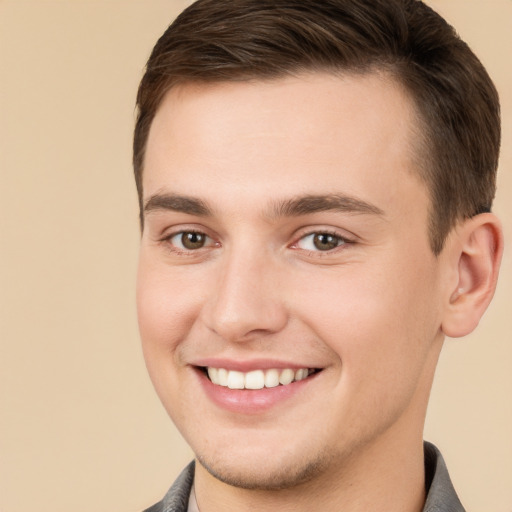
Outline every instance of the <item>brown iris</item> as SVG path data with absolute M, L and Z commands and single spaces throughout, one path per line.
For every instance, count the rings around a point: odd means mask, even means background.
M 340 241 L 339 237 L 326 233 L 319 233 L 314 235 L 313 242 L 315 248 L 321 251 L 326 251 L 334 249 L 340 245 Z
M 181 242 L 184 248 L 188 250 L 200 249 L 200 248 L 204 247 L 206 239 L 205 235 L 201 233 L 191 232 L 184 232 L 181 236 Z

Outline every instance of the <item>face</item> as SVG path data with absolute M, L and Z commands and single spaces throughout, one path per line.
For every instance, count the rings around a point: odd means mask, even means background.
M 170 90 L 159 109 L 149 135 L 143 181 L 145 210 L 138 279 L 138 309 L 146 365 L 161 401 L 204 467 L 223 481 L 248 488 L 284 488 L 327 474 L 335 475 L 406 440 L 420 441 L 427 399 L 442 337 L 440 331 L 444 274 L 443 259 L 432 256 L 427 233 L 429 198 L 414 166 L 414 110 L 407 96 L 390 80 L 376 74 L 348 76 L 314 74 L 265 82 L 189 85 Z

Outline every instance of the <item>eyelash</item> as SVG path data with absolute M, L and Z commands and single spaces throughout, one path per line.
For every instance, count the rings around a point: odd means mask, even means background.
M 301 250 L 310 255 L 318 257 L 327 254 L 332 254 L 341 250 L 347 245 L 355 243 L 353 240 L 334 231 L 321 230 L 310 231 L 303 234 L 292 243 L 289 247 L 295 250 Z M 190 229 L 173 232 L 160 239 L 160 242 L 167 244 L 172 252 L 179 255 L 194 256 L 203 249 L 221 246 L 214 239 L 202 231 L 194 229 Z M 323 251 L 317 250 L 306 249 L 299 247 L 299 243 L 309 237 L 317 235 L 325 235 L 333 237 L 337 239 L 338 243 L 334 248 Z M 208 240 L 213 243 L 194 249 L 189 249 L 177 247 L 172 241 L 175 237 L 186 235 L 188 234 L 204 236 Z

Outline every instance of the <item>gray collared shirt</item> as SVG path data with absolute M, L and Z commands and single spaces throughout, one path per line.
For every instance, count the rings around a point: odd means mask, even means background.
M 466 512 L 459 500 L 451 482 L 445 462 L 439 450 L 432 444 L 424 442 L 425 464 L 425 481 L 427 496 L 423 512 Z M 192 461 L 183 471 L 169 490 L 162 501 L 147 509 L 143 512 L 186 512 L 199 511 L 193 490 L 193 485 L 195 465 Z
M 444 460 L 438 449 L 432 443 L 424 442 L 425 469 L 425 483 L 427 492 L 427 496 L 423 512 L 466 512 L 458 497 L 452 483 Z

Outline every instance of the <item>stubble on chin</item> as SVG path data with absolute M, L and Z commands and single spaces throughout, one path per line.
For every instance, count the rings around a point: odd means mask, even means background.
M 263 467 L 241 468 L 232 462 L 229 466 L 218 460 L 209 460 L 205 457 L 196 454 L 196 459 L 206 470 L 210 475 L 228 485 L 242 489 L 261 491 L 276 491 L 295 488 L 308 483 L 325 473 L 335 457 L 333 454 L 318 454 L 313 460 L 304 460 L 299 457 L 295 463 L 283 460 L 279 468 L 271 468 L 268 464 Z

